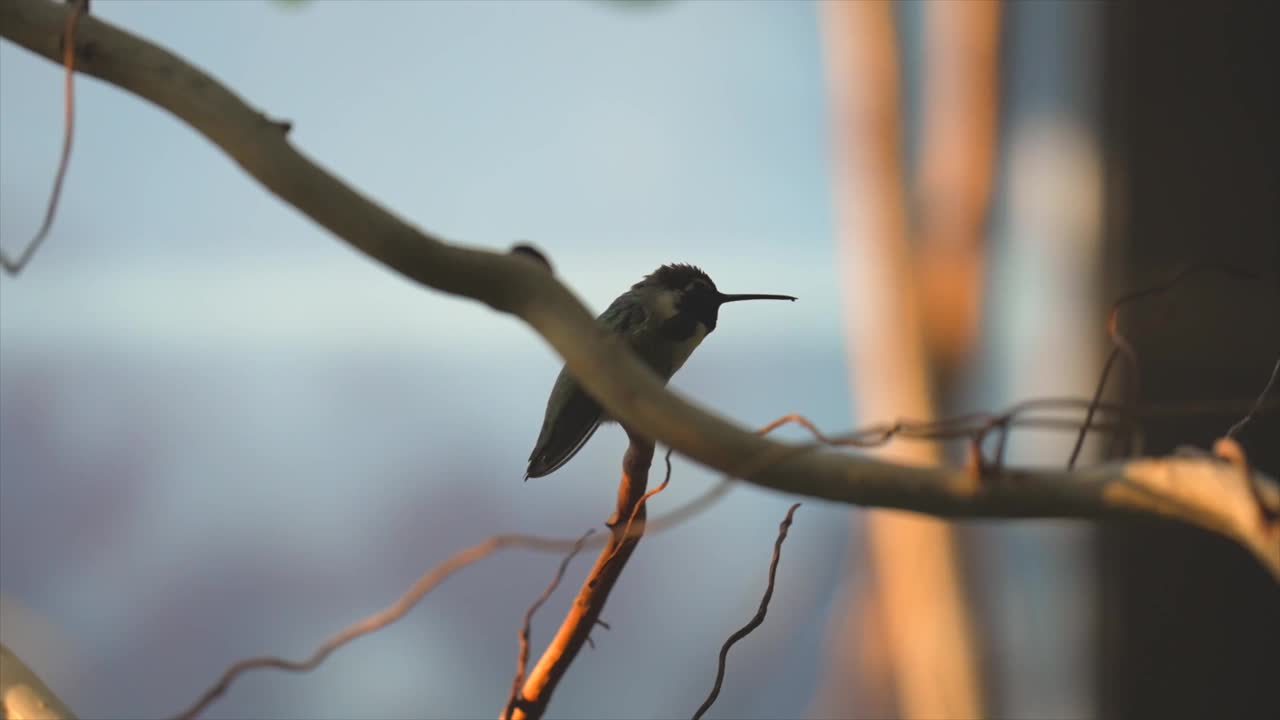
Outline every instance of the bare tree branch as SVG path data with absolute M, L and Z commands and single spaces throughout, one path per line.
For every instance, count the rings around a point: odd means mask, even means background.
M 1280 580 L 1280 530 L 1261 524 L 1242 472 L 1214 459 L 1177 457 L 1114 462 L 1069 472 L 989 467 L 980 479 L 962 469 L 905 467 L 847 454 L 766 440 L 688 402 L 667 388 L 621 341 L 603 332 L 579 300 L 540 265 L 520 256 L 450 245 L 413 227 L 357 192 L 294 149 L 279 123 L 251 107 L 215 79 L 166 50 L 90 15 L 81 19 L 75 41 L 77 70 L 129 91 L 176 115 L 226 152 L 263 186 L 369 257 L 427 287 L 476 300 L 523 319 L 564 357 L 567 366 L 609 413 L 630 428 L 693 459 L 738 478 L 779 491 L 856 505 L 898 508 L 947 517 L 1075 517 L 1097 519 L 1161 516 L 1219 533 L 1247 547 Z M 61 59 L 60 42 L 70 8 L 43 0 L 0 1 L 0 36 L 56 63 Z M 1272 478 L 1254 476 L 1266 508 L 1280 508 L 1280 488 Z
M 794 513 L 801 503 L 793 503 L 780 524 L 768 572 L 767 585 L 756 613 L 743 627 L 731 634 L 722 646 L 719 654 L 717 671 L 713 686 L 708 696 L 693 715 L 693 720 L 699 720 L 714 703 L 720 692 L 725 674 L 727 657 L 730 648 L 764 622 L 775 586 L 775 576 L 780 559 L 781 549 L 793 520 Z
M 640 540 L 644 530 L 645 512 L 643 501 L 654 450 L 652 441 L 628 429 L 630 443 L 624 455 L 622 477 L 619 485 L 616 509 L 609 523 L 612 534 L 578 593 L 559 629 L 530 673 L 514 702 L 508 704 L 502 716 L 503 720 L 535 720 L 542 717 L 559 682 L 599 621 L 599 617 L 615 583 Z M 633 530 L 631 520 L 637 521 Z

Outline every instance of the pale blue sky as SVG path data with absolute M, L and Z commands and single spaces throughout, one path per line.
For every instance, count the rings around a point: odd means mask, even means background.
M 726 289 L 806 293 L 804 309 L 785 318 L 769 308 L 752 330 L 827 332 L 836 331 L 822 87 L 813 7 L 803 3 L 660 3 L 654 8 L 619 9 L 593 2 L 478 3 L 314 3 L 290 12 L 266 2 L 106 2 L 96 14 L 178 49 L 269 113 L 294 120 L 293 141 L 332 170 L 424 228 L 464 243 L 501 248 L 522 237 L 545 247 L 566 279 L 597 309 L 658 263 L 678 260 L 702 263 Z M 93 302 L 56 313 L 11 312 L 2 317 L 6 327 L 32 334 L 149 333 L 177 341 L 194 334 L 240 333 L 343 342 L 342 329 L 390 343 L 415 342 L 414 329 L 490 343 L 515 330 L 474 305 L 445 301 L 446 313 L 428 311 L 420 292 L 391 280 L 255 185 L 218 151 L 170 116 L 92 79 L 80 79 L 76 152 L 54 236 L 30 270 L 21 294 L 4 289 L 6 302 L 50 308 L 70 301 L 63 286 L 102 290 Z M 60 87 L 55 66 L 6 45 L 0 54 L 5 116 L 0 131 L 5 243 L 13 244 L 37 226 L 59 147 Z M 228 293 L 227 272 L 237 277 L 237 293 Z M 415 317 L 411 329 L 390 308 Z

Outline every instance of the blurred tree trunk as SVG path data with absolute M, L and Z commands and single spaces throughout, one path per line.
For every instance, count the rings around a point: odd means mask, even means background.
M 850 381 L 859 422 L 935 416 L 935 375 L 950 376 L 970 356 L 978 331 L 985 263 L 984 232 L 993 171 L 996 42 L 999 8 L 993 3 L 931 4 L 924 10 L 926 68 L 919 178 L 920 228 L 913 234 L 905 162 L 900 8 L 886 2 L 824 3 L 822 21 L 832 113 L 835 200 Z M 833 610 L 829 662 L 809 714 L 821 717 L 871 716 L 917 718 L 971 718 L 984 714 L 969 607 L 955 553 L 955 528 L 937 519 L 886 510 L 854 515 L 844 603 Z M 933 466 L 943 459 L 938 445 L 893 443 L 873 453 L 900 462 Z
M 1280 14 L 1273 3 L 1169 4 L 1111 3 L 1105 9 L 1104 82 L 1109 187 L 1107 192 L 1113 295 L 1162 281 L 1187 263 L 1219 261 L 1268 275 L 1268 285 L 1257 286 L 1211 273 L 1198 275 L 1172 294 L 1143 303 L 1121 315 L 1121 328 L 1141 357 L 1140 402 L 1174 402 L 1254 398 L 1264 386 L 1280 351 L 1280 161 L 1275 32 Z M 1105 527 L 1098 546 L 1101 576 L 1099 704 L 1106 717 L 1280 717 L 1276 655 L 1280 648 L 1280 587 L 1240 549 L 1206 534 L 1178 527 Z M 1188 442 L 1206 448 L 1240 416 L 1228 414 L 1148 425 L 1147 453 L 1162 454 Z M 1274 412 L 1253 422 L 1239 437 L 1253 465 L 1272 474 L 1280 472 L 1280 420 Z

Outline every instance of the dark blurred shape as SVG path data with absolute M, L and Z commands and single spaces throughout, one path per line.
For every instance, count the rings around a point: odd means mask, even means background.
M 1277 5 L 1265 3 L 1171 4 L 1110 3 L 1105 6 L 1104 87 L 1108 166 L 1107 206 L 1112 296 L 1165 280 L 1182 266 L 1210 260 L 1270 275 L 1268 282 L 1250 284 L 1207 272 L 1170 296 L 1122 313 L 1120 330 L 1134 343 L 1142 363 L 1139 403 L 1254 399 L 1263 388 L 1280 351 L 1280 302 L 1275 277 L 1280 271 L 1279 165 L 1277 161 L 1278 96 L 1275 88 Z M 1101 575 L 1099 706 L 1104 717 L 1280 717 L 1280 696 L 1275 689 L 1276 652 L 1280 651 L 1280 588 L 1242 549 L 1206 533 L 1171 526 L 1105 526 L 1097 548 Z M 1222 414 L 1147 426 L 1148 453 L 1163 454 L 1189 442 L 1206 449 L 1240 417 Z M 1240 438 L 1251 464 L 1275 477 L 1280 474 L 1280 419 L 1274 411 L 1256 417 Z
M 637 10 L 644 11 L 656 8 L 665 7 L 674 3 L 677 0 L 592 0 L 594 3 L 606 5 L 613 8 L 625 10 Z
M 549 261 L 543 253 L 531 244 L 525 243 L 518 243 L 511 248 L 510 253 L 524 256 L 533 259 L 544 267 L 550 272 L 554 272 L 553 268 Z

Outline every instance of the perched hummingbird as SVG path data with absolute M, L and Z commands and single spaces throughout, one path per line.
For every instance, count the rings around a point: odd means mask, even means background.
M 703 339 L 716 328 L 719 307 L 724 303 L 755 299 L 796 300 L 793 296 L 760 294 L 721 294 L 708 275 L 696 267 L 684 264 L 662 265 L 615 300 L 597 319 L 609 330 L 626 338 L 630 346 L 645 363 L 666 381 L 680 368 Z M 600 405 L 586 393 L 565 367 L 561 370 L 548 400 L 541 432 L 530 457 L 525 479 L 545 476 L 558 469 L 577 453 L 606 418 Z

